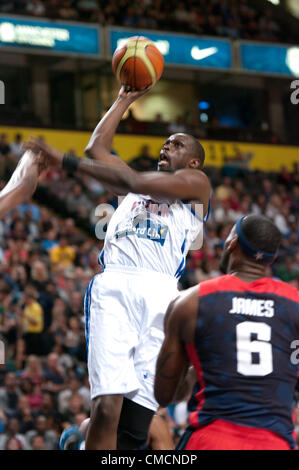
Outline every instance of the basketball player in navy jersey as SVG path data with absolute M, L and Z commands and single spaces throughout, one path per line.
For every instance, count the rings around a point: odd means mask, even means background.
M 177 283 L 184 269 L 187 252 L 202 231 L 203 223 L 207 220 L 210 204 L 210 182 L 202 170 L 205 152 L 200 143 L 192 136 L 181 133 L 175 134 L 166 139 L 160 152 L 157 172 L 137 173 L 123 161 L 111 153 L 111 144 L 118 125 L 124 113 L 133 102 L 146 92 L 130 92 L 122 88 L 116 101 L 97 126 L 86 149 L 87 154 L 94 159 L 68 157 L 38 141 L 28 142 L 27 148 L 45 154 L 57 165 L 72 173 L 76 172 L 92 176 L 117 195 L 126 195 L 110 220 L 100 261 L 104 271 L 93 278 L 86 293 L 85 300 L 86 335 L 88 350 L 88 365 L 92 404 L 91 418 L 86 441 L 86 450 L 98 449 L 137 449 L 146 438 L 151 419 L 158 406 L 153 394 L 155 364 L 163 339 L 163 319 L 170 301 L 178 295 Z M 203 207 L 201 216 L 194 211 L 196 205 Z
M 299 337 L 299 294 L 295 288 L 283 282 L 265 277 L 265 267 L 274 260 L 280 243 L 280 232 L 270 220 L 261 216 L 249 215 L 240 219 L 233 228 L 225 243 L 221 266 L 226 275 L 206 281 L 182 293 L 170 304 L 165 319 L 165 339 L 158 358 L 156 368 L 155 397 L 163 408 L 171 403 L 190 363 L 196 371 L 196 382 L 190 404 L 189 425 L 177 449 L 196 450 L 248 450 L 295 449 L 292 416 L 293 394 L 297 378 L 297 365 L 291 362 L 291 342 Z

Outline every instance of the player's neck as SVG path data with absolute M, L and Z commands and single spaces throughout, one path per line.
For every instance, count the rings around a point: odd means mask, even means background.
M 230 270 L 230 274 L 234 275 L 240 279 L 245 282 L 252 282 L 257 280 L 266 276 L 265 270 L 265 266 L 257 266 L 255 263 L 254 265 L 250 264 L 242 265 L 240 265 L 235 267 Z

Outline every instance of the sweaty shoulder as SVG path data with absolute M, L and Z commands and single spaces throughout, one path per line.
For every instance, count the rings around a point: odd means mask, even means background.
M 195 330 L 197 316 L 199 299 L 198 298 L 198 284 L 180 293 L 179 296 L 174 299 L 170 305 L 167 314 L 168 318 L 166 320 L 172 327 L 177 328 L 177 330 L 181 339 L 185 344 L 191 342 L 193 338 Z
M 186 189 L 186 197 L 183 202 L 196 203 L 200 203 L 204 205 L 204 214 L 205 216 L 208 210 L 211 191 L 211 187 L 209 179 L 203 171 L 195 169 L 183 169 L 175 171 L 175 175 L 180 177 L 185 185 Z
M 178 175 L 186 179 L 186 181 L 190 182 L 190 183 L 194 182 L 199 183 L 210 189 L 210 182 L 208 176 L 202 171 L 197 169 L 183 168 L 185 169 L 180 169 L 175 172 L 175 175 Z

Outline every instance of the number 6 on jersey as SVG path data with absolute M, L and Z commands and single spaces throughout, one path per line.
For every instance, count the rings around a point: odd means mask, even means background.
M 271 327 L 265 323 L 258 323 L 246 321 L 237 325 L 236 329 L 237 349 L 237 372 L 246 376 L 264 376 L 270 374 L 273 370 L 273 366 L 272 345 L 269 343 L 271 339 Z M 253 353 L 257 353 L 259 356 L 259 364 L 253 364 Z M 257 340 L 251 340 L 251 334 L 257 334 Z

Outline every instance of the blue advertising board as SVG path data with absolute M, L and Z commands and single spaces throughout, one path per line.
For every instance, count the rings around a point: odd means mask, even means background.
M 159 32 L 130 30 L 118 28 L 109 28 L 108 35 L 110 48 L 109 53 L 112 57 L 114 50 L 130 37 L 138 35 L 144 36 L 153 41 L 163 55 L 165 64 L 174 65 L 200 67 L 222 69 L 232 69 L 232 53 L 231 44 L 229 40 L 184 35 L 180 34 L 174 34 Z
M 240 55 L 242 68 L 247 70 L 261 73 L 280 74 L 286 75 L 299 76 L 299 47 L 294 45 L 294 46 L 277 45 L 250 43 L 244 43 L 246 42 L 240 44 Z
M 53 53 L 76 54 L 92 57 L 100 56 L 101 50 L 100 32 L 99 27 L 92 25 L 87 25 L 79 23 L 57 22 L 46 20 L 37 20 L 30 18 L 11 17 L 7 16 L 1 16 L 0 21 L 0 49 L 9 49 L 35 51 L 41 51 Z

